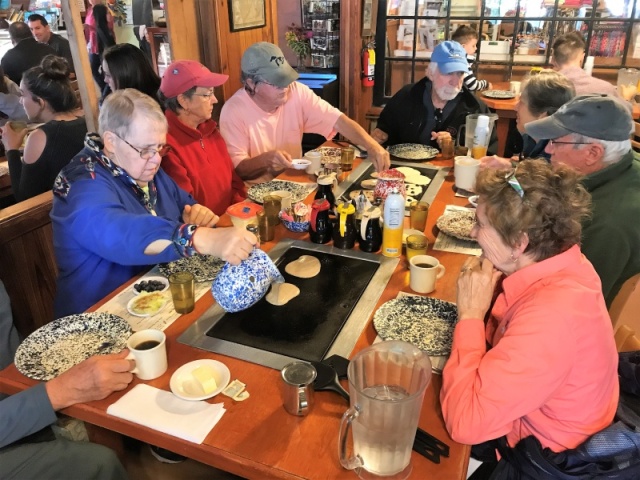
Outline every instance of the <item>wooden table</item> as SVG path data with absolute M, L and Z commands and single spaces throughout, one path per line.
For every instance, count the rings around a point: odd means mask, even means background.
M 509 129 L 510 121 L 516 118 L 516 114 L 515 107 L 517 102 L 517 98 L 509 99 L 497 99 L 484 96 L 480 91 L 476 95 L 493 111 L 498 115 L 498 119 L 496 123 L 496 128 L 498 139 L 498 146 L 497 155 L 504 156 Z M 498 90 L 509 90 L 509 82 L 493 84 L 493 89 Z
M 227 411 L 202 444 L 197 445 L 106 414 L 106 409 L 140 381 L 136 378 L 126 391 L 114 393 L 104 400 L 81 404 L 65 409 L 63 413 L 101 427 L 165 448 L 207 464 L 252 479 L 355 479 L 357 475 L 340 467 L 337 451 L 337 442 L 340 419 L 347 407 L 343 398 L 331 392 L 316 392 L 316 403 L 307 417 L 292 416 L 283 409 L 279 389 L 281 380 L 279 371 L 218 354 L 202 351 L 177 342 L 176 338 L 213 304 L 212 296 L 206 295 L 197 302 L 194 312 L 181 317 L 166 330 L 169 367 L 165 375 L 146 383 L 168 391 L 170 377 L 179 366 L 198 358 L 210 358 L 222 361 L 229 367 L 232 377 L 245 382 L 251 397 L 243 402 L 235 402 L 222 395 L 212 398 L 211 403 L 223 402 Z M 465 479 L 470 449 L 451 440 L 442 421 L 439 399 L 441 376 L 435 375 L 426 393 L 419 426 L 451 446 L 451 456 L 437 465 L 413 451 L 412 457 L 413 469 L 410 479 Z M 446 267 L 447 273 L 438 283 L 433 296 L 455 302 L 455 284 L 458 272 L 466 256 L 449 252 L 429 251 Z M 453 178 L 451 174 L 446 179 L 430 209 L 426 233 L 432 245 L 437 231 L 435 223 L 447 204 L 465 205 L 467 200 L 453 197 Z M 396 297 L 399 291 L 410 292 L 408 271 L 403 257 L 376 306 Z M 13 364 L 0 373 L 0 390 L 13 395 L 37 383 L 21 375 Z M 370 321 L 357 341 L 354 353 L 373 343 L 377 335 Z M 262 245 L 266 251 L 282 238 L 308 239 L 308 234 L 295 234 L 278 225 L 275 241 Z M 304 173 L 290 170 L 279 178 L 297 181 L 316 180 Z M 451 166 L 449 162 L 435 162 L 441 166 Z M 228 217 L 222 219 L 221 224 L 230 224 Z M 115 292 L 103 300 L 100 304 L 115 296 Z M 132 284 L 133 280 L 119 290 Z

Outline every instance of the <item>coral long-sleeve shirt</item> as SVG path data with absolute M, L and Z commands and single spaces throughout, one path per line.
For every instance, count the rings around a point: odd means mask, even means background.
M 513 447 L 521 439 L 534 434 L 544 446 L 557 452 L 576 447 L 588 437 L 611 423 L 618 403 L 617 355 L 610 318 L 606 309 L 599 279 L 593 267 L 581 253 L 577 245 L 563 253 L 520 270 L 504 279 L 502 292 L 496 300 L 486 327 L 481 319 L 466 319 L 458 323 L 455 329 L 451 356 L 444 370 L 441 396 L 442 410 L 447 428 L 453 439 L 461 443 L 476 444 L 505 435 Z M 492 347 L 487 351 L 485 340 Z

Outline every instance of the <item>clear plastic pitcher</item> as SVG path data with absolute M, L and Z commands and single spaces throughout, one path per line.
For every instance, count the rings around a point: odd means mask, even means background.
M 638 84 L 640 80 L 640 71 L 633 68 L 621 68 L 618 72 L 617 83 L 618 95 L 627 101 L 633 100 L 638 91 Z
M 492 113 L 483 113 L 481 114 L 470 114 L 466 116 L 466 121 L 465 125 L 461 126 L 457 138 L 457 142 L 458 146 L 465 146 L 468 150 L 467 155 L 470 156 L 472 155 L 471 149 L 473 145 L 473 140 L 477 122 L 477 119 L 480 115 L 489 116 L 489 129 L 488 138 L 491 138 L 492 132 L 499 115 Z M 464 143 L 460 142 L 464 131 Z
M 429 357 L 417 347 L 403 341 L 388 341 L 373 345 L 359 352 L 351 361 L 348 368 L 350 407 L 342 417 L 338 444 L 340 461 L 343 467 L 355 471 L 361 479 L 405 480 L 411 472 L 411 453 L 425 392 L 431 378 L 431 363 Z M 353 437 L 353 451 L 351 456 L 346 452 L 350 429 Z

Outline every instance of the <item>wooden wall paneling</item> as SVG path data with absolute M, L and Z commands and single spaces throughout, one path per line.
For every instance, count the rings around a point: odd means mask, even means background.
M 49 214 L 52 207 L 53 192 L 49 191 L 0 211 L 0 276 L 10 297 L 14 322 L 19 332 L 25 336 L 53 319 L 53 302 L 56 288 L 57 268 L 54 255 L 52 226 Z
M 211 21 L 208 19 L 199 19 L 196 13 L 196 0 L 170 0 L 165 2 L 165 9 L 172 55 L 172 60 L 193 60 L 202 62 L 200 42 L 200 26 L 204 27 Z
M 266 0 L 265 10 L 266 20 L 266 27 L 231 32 L 228 0 L 197 0 L 198 14 L 202 26 L 201 30 L 202 50 L 202 63 L 214 71 L 229 75 L 229 79 L 221 88 L 222 93 L 218 98 L 221 104 L 235 93 L 241 86 L 240 76 L 241 72 L 240 63 L 243 52 L 252 44 L 260 41 L 277 42 L 277 0 Z
M 96 89 L 92 74 L 86 47 L 86 41 L 84 35 L 84 28 L 77 3 L 74 1 L 62 1 L 61 5 L 64 17 L 73 60 L 78 81 L 78 88 L 87 126 L 88 131 L 93 132 L 98 131 L 98 101 Z

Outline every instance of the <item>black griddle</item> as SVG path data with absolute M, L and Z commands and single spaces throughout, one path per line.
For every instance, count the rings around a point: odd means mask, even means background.
M 273 306 L 263 298 L 258 303 L 246 310 L 234 313 L 225 313 L 222 317 L 206 334 L 207 336 L 307 361 L 322 361 L 377 270 L 379 263 L 362 259 L 348 257 L 322 252 L 311 251 L 296 247 L 290 247 L 276 263 L 286 282 L 300 287 L 301 294 L 283 306 Z M 320 274 L 310 279 L 303 279 L 289 275 L 284 269 L 287 264 L 298 259 L 302 255 L 311 255 L 319 259 L 321 264 Z

